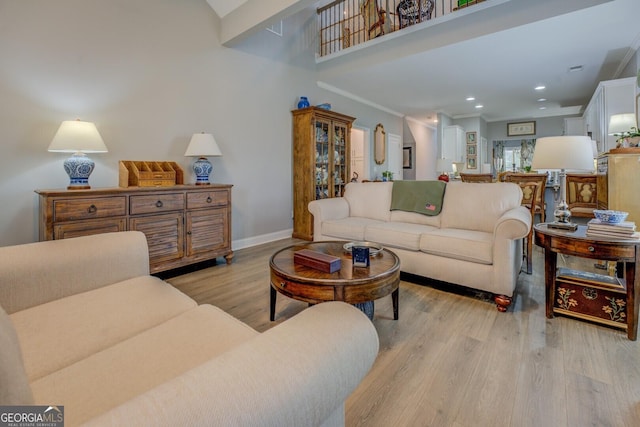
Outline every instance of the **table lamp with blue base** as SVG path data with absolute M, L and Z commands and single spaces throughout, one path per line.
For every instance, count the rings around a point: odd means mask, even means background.
M 210 185 L 209 177 L 213 169 L 212 165 L 207 158 L 207 156 L 223 156 L 212 134 L 204 133 L 195 133 L 192 137 L 184 155 L 198 157 L 198 158 L 193 165 L 194 174 L 196 175 L 196 185 Z
M 58 152 L 73 153 L 72 156 L 64 161 L 64 168 L 70 179 L 67 189 L 71 190 L 86 189 L 91 189 L 88 181 L 90 176 L 94 169 L 95 163 L 84 153 L 104 153 L 108 151 L 94 123 L 77 120 L 73 121 L 63 121 L 48 148 L 48 152 Z

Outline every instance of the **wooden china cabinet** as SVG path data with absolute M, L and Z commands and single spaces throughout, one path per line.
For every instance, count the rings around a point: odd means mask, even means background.
M 308 107 L 292 111 L 293 119 L 293 237 L 308 240 L 313 240 L 313 218 L 308 209 L 308 203 L 313 200 L 343 196 L 345 184 L 350 181 L 350 137 L 351 127 L 355 118 L 346 115 L 316 107 Z

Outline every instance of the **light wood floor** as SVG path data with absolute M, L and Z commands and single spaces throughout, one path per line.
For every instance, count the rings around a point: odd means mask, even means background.
M 346 403 L 346 425 L 352 426 L 640 426 L 640 342 L 629 341 L 623 331 L 563 317 L 547 320 L 544 313 L 543 257 L 541 248 L 535 247 L 534 275 L 520 274 L 514 303 L 507 313 L 499 313 L 490 302 L 403 281 L 400 288 L 400 319 L 394 322 L 390 296 L 376 301 L 374 323 L 380 338 L 380 351 L 373 368 Z M 264 331 L 304 310 L 307 304 L 278 295 L 275 323 L 269 321 L 269 298 L 268 259 L 277 249 L 292 244 L 295 240 L 285 240 L 235 252 L 232 266 L 221 262 L 216 266 L 167 279 L 175 286 L 199 302 L 216 305 L 259 331 Z

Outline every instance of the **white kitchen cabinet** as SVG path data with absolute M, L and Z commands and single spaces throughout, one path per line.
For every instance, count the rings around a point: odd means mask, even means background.
M 466 152 L 465 129 L 457 125 L 453 125 L 451 126 L 447 126 L 443 129 L 442 148 L 441 146 L 442 158 L 451 159 L 455 162 L 465 162 Z
M 627 78 L 605 81 L 599 83 L 583 115 L 586 133 L 590 134 L 592 139 L 596 141 L 599 153 L 603 153 L 613 148 L 616 148 L 616 136 L 608 135 L 608 126 L 611 115 L 625 113 L 635 113 L 635 89 L 636 77 Z

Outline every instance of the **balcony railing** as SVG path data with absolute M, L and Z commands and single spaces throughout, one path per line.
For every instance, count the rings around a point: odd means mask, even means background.
M 325 56 L 333 54 L 376 38 L 428 20 L 437 18 L 476 4 L 485 0 L 337 0 L 317 10 L 319 26 L 319 56 Z

